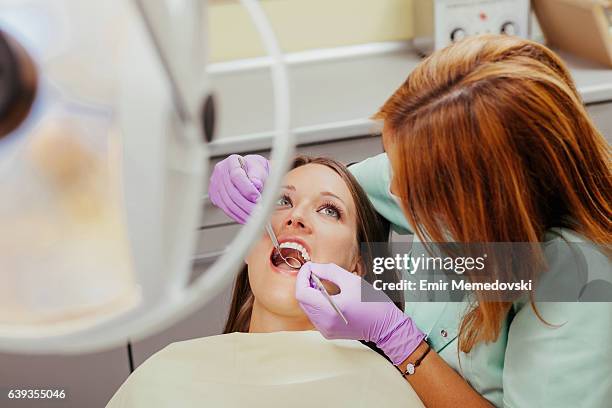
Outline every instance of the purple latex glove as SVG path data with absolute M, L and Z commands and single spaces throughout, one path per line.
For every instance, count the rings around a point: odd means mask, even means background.
M 210 179 L 208 194 L 212 203 L 221 209 L 230 217 L 239 223 L 244 224 L 261 196 L 262 189 L 269 174 L 269 161 L 261 155 L 247 155 L 242 158 L 246 171 L 241 167 L 239 155 L 233 154 L 216 164 Z
M 406 316 L 383 292 L 376 289 L 357 275 L 349 272 L 333 263 L 323 264 L 308 262 L 301 267 L 296 279 L 296 298 L 314 326 L 328 339 L 348 339 L 369 341 L 375 343 L 390 359 L 396 366 L 404 361 L 417 347 L 426 336 L 416 326 L 410 317 Z M 338 315 L 325 297 L 311 281 L 311 272 L 322 279 L 332 282 L 340 288 L 341 293 L 331 296 L 348 321 L 348 326 Z M 362 302 L 362 289 L 364 298 L 379 300 L 375 302 Z

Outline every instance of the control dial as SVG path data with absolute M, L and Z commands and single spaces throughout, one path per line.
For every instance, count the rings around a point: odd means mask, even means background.
M 510 21 L 502 24 L 500 31 L 501 34 L 511 35 L 512 36 L 517 35 L 517 29 L 516 24 Z
M 467 35 L 465 30 L 461 28 L 457 28 L 453 30 L 450 35 L 450 38 L 453 43 L 461 40 L 465 38 L 466 36 Z

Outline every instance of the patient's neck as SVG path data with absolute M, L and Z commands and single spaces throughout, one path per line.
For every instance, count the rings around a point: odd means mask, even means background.
M 274 313 L 267 309 L 255 299 L 253 305 L 249 329 L 249 333 L 265 333 L 283 331 L 301 331 L 314 329 L 314 327 L 307 317 L 296 317 L 284 316 Z

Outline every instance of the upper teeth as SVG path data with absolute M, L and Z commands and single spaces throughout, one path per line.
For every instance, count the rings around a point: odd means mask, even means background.
M 295 242 L 284 242 L 279 245 L 280 248 L 291 248 L 300 251 L 302 258 L 306 261 L 310 261 L 310 256 L 306 249 L 301 245 Z

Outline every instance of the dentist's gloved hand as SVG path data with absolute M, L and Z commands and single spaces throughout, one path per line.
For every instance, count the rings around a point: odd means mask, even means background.
M 211 202 L 222 210 L 230 217 L 239 223 L 244 224 L 261 196 L 262 189 L 269 174 L 269 161 L 261 155 L 247 155 L 242 158 L 247 172 L 240 166 L 239 155 L 233 154 L 216 164 L 210 179 L 208 194 Z
M 406 316 L 383 292 L 377 290 L 359 276 L 349 272 L 335 264 L 319 264 L 307 261 L 301 268 L 296 279 L 296 298 L 300 305 L 316 328 L 328 339 L 344 339 L 363 340 L 372 342 L 388 356 L 395 366 L 404 361 L 417 347 L 426 336 L 418 329 L 410 317 Z M 337 314 L 326 298 L 311 281 L 311 272 L 321 278 L 332 282 L 340 288 L 341 293 L 331 296 L 348 321 L 348 326 Z M 363 299 L 376 299 L 376 302 L 361 302 L 363 289 Z

